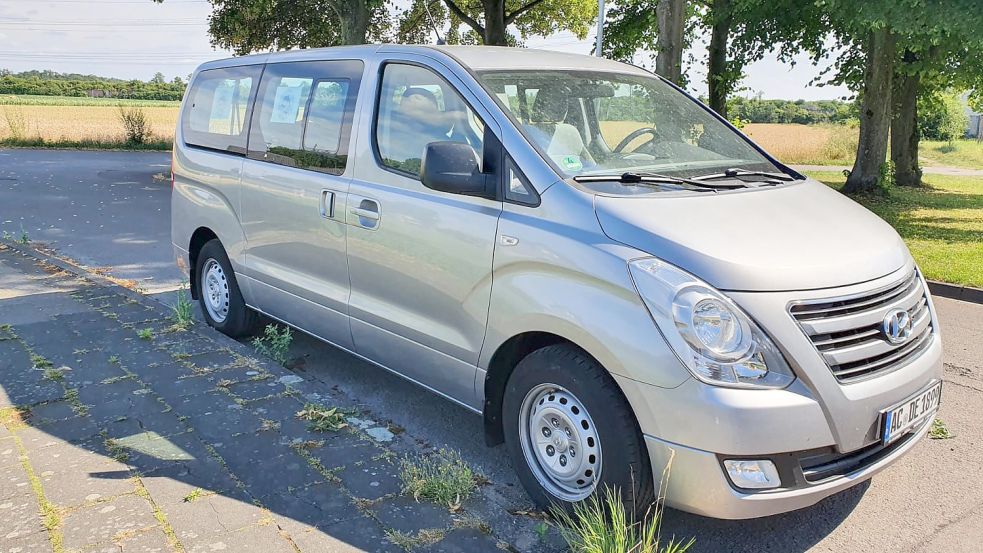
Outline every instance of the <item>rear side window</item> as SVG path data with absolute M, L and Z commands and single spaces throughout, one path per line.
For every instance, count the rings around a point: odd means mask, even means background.
M 185 144 L 241 154 L 246 154 L 250 107 L 262 72 L 262 66 L 245 66 L 201 71 L 192 85 L 182 116 L 182 132 Z
M 347 162 L 347 150 L 358 87 L 363 65 L 357 61 L 324 61 L 292 63 L 269 64 L 263 76 L 250 129 L 248 156 L 253 159 L 332 174 L 342 174 Z

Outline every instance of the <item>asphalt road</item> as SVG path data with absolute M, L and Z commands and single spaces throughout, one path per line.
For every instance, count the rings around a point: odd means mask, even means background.
M 940 415 L 955 436 L 949 440 L 924 440 L 912 453 L 867 483 L 829 498 L 814 507 L 779 516 L 749 521 L 718 521 L 671 511 L 666 514 L 664 533 L 697 538 L 696 551 L 976 551 L 983 540 L 983 433 L 983 312 L 982 306 L 938 298 L 937 302 L 946 348 L 946 381 Z M 155 174 L 167 171 L 169 155 L 150 153 L 0 150 L 0 230 L 18 236 L 22 225 L 32 239 L 44 242 L 57 252 L 93 267 L 110 267 L 113 276 L 136 280 L 150 292 L 172 290 L 180 281 L 172 263 L 169 239 L 169 181 L 153 179 Z M 336 385 L 380 418 L 393 420 L 419 440 L 455 448 L 493 480 L 503 507 L 520 507 L 525 500 L 502 447 L 485 448 L 479 418 L 390 374 L 331 347 L 299 334 L 291 353 L 302 359 L 295 371 Z

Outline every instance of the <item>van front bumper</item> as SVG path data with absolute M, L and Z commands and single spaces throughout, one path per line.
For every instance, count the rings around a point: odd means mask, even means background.
M 667 442 L 652 436 L 644 436 L 657 482 L 664 476 L 662 472 L 671 460 L 664 477 L 668 479 L 667 506 L 709 517 L 725 519 L 746 519 L 774 515 L 811 506 L 825 498 L 866 481 L 909 451 L 928 431 L 931 425 L 929 420 L 868 464 L 861 464 L 861 468 L 813 484 L 755 492 L 739 490 L 732 486 L 722 467 L 722 457 L 714 453 Z M 773 457 L 765 455 L 755 457 L 762 459 Z M 794 453 L 789 458 L 796 458 Z

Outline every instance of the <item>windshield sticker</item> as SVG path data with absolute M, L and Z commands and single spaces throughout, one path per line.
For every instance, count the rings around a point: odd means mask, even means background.
M 572 171 L 578 171 L 583 169 L 583 164 L 579 157 L 571 155 L 567 155 L 562 157 L 561 162 L 563 168 Z

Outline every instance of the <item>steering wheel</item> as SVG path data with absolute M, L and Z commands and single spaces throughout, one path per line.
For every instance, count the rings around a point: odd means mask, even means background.
M 632 132 L 623 139 L 617 145 L 612 151 L 616 153 L 622 153 L 625 147 L 637 138 L 645 134 L 651 134 L 653 138 L 648 141 L 654 140 L 658 135 L 658 131 L 652 127 L 643 127 Z

